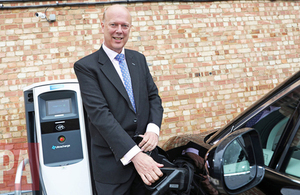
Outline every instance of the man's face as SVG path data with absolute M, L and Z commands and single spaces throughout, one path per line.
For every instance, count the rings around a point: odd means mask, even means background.
M 127 42 L 128 41 L 131 25 L 131 17 L 127 9 L 121 6 L 112 6 L 106 10 L 105 19 L 106 20 L 101 23 L 103 33 L 104 35 L 104 44 L 110 49 L 118 53 L 120 53 Z

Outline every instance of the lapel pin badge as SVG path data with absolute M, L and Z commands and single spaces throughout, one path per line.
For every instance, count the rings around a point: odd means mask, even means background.
M 133 62 L 132 65 L 135 65 Z

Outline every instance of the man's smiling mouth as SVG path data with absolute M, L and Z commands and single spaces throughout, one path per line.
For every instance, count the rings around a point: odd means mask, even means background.
M 122 40 L 124 38 L 116 37 L 112 37 L 116 40 Z

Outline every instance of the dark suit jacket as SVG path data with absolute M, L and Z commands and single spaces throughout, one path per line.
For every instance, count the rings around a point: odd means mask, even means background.
M 84 108 L 88 116 L 88 124 L 91 136 L 91 154 L 94 177 L 96 181 L 103 183 L 122 183 L 127 181 L 133 172 L 134 168 L 132 165 L 123 166 L 120 160 L 135 144 L 132 138 L 135 135 L 144 134 L 148 123 L 153 123 L 160 127 L 162 119 L 163 109 L 161 105 L 161 100 L 158 94 L 158 90 L 149 71 L 144 55 L 135 51 L 125 49 L 126 60 L 131 77 L 133 90 L 137 112 L 135 113 L 123 84 L 111 61 L 101 47 L 99 50 L 81 59 L 74 64 L 74 68 L 80 87 Z

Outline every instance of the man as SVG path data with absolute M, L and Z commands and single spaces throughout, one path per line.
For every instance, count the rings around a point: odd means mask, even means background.
M 83 58 L 74 64 L 74 69 L 79 82 L 82 96 L 83 104 L 88 116 L 88 123 L 91 136 L 91 153 L 93 172 L 96 187 L 98 194 L 146 194 L 139 188 L 144 187 L 143 182 L 149 186 L 163 175 L 160 169 L 163 165 L 155 162 L 152 158 L 143 152 L 151 151 L 157 146 L 159 131 L 161 125 L 163 110 L 157 88 L 150 74 L 144 55 L 132 50 L 124 49 L 125 44 L 128 40 L 131 27 L 131 16 L 128 10 L 124 7 L 120 5 L 113 5 L 105 11 L 101 25 L 104 36 L 104 42 L 100 49 L 92 54 Z M 140 135 L 144 138 L 138 146 L 137 146 L 132 138 L 136 135 Z M 125 60 L 122 60 L 121 54 L 125 54 Z

